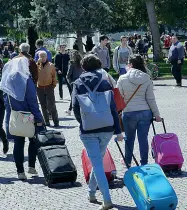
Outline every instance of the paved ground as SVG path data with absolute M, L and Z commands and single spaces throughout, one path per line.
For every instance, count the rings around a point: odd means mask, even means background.
M 64 134 L 67 140 L 67 144 L 72 158 L 78 170 L 78 179 L 75 187 L 71 187 L 69 184 L 56 186 L 54 188 L 50 189 L 44 185 L 44 180 L 42 172 L 37 161 L 37 169 L 39 172 L 39 178 L 30 178 L 25 182 L 18 181 L 12 155 L 12 141 L 10 144 L 10 151 L 7 159 L 4 159 L 1 153 L 0 162 L 1 160 L 0 175 L 0 187 L 1 191 L 0 196 L 0 210 L 10 210 L 14 209 L 19 210 L 83 210 L 94 210 L 98 208 L 98 205 L 91 204 L 86 200 L 87 187 L 83 176 L 83 172 L 81 164 L 81 153 L 83 146 L 79 139 L 78 125 L 74 117 L 66 117 L 64 114 L 64 110 L 68 108 L 69 100 L 59 101 L 57 93 L 57 106 L 59 113 L 61 130 Z M 174 132 L 178 134 L 182 150 L 185 157 L 187 158 L 187 108 L 187 81 L 183 81 L 186 87 L 178 88 L 174 88 L 174 80 L 168 80 L 166 81 L 155 81 L 155 92 L 158 104 L 161 114 L 165 119 L 168 132 Z M 121 157 L 113 140 L 111 141 L 109 146 L 117 168 L 119 178 L 115 180 L 111 187 L 111 191 L 112 199 L 115 205 L 114 209 L 127 210 L 131 210 L 136 209 L 132 199 L 127 190 L 123 185 L 122 178 L 126 169 L 124 167 L 120 162 Z M 179 198 L 179 204 L 177 209 L 182 210 L 187 209 L 187 172 L 184 172 L 182 177 L 171 179 L 170 180 Z M 27 146 L 26 144 L 25 151 L 25 168 L 27 171 Z M 150 142 L 153 134 L 151 128 L 149 136 Z M 98 191 L 97 196 L 99 201 L 101 201 L 101 196 Z M 182 170 L 187 171 L 186 161 Z M 158 123 L 158 132 L 161 132 L 161 127 Z M 154 162 L 153 161 L 150 154 L 150 162 Z M 136 156 L 139 157 L 136 147 Z M 123 143 L 120 145 L 124 147 Z

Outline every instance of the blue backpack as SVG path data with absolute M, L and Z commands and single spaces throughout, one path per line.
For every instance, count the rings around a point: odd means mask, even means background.
M 89 91 L 85 94 L 79 95 L 76 96 L 80 106 L 80 111 L 82 123 L 82 126 L 85 131 L 88 131 L 102 128 L 115 125 L 114 124 L 114 122 L 110 107 L 111 101 L 112 92 L 111 90 L 103 92 L 97 92 L 97 90 L 99 86 L 103 80 L 101 79 L 92 92 L 89 87 L 80 79 L 84 87 Z

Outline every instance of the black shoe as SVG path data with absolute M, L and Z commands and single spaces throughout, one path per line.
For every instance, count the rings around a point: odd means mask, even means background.
M 176 83 L 178 84 L 175 86 L 180 87 L 182 86 L 182 83 Z
M 9 142 L 7 141 L 8 142 L 3 142 L 3 153 L 6 154 L 8 152 L 9 148 Z
M 46 126 L 50 126 L 50 122 L 46 122 L 45 125 Z
M 55 123 L 54 126 L 56 128 L 58 128 L 59 127 L 59 123 Z

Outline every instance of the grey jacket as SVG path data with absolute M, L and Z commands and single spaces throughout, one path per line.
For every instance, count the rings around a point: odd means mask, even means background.
M 99 58 L 102 64 L 102 68 L 105 68 L 110 69 L 111 64 L 110 63 L 110 58 L 109 51 L 107 47 L 101 48 L 100 44 L 99 46 L 95 46 L 92 50 L 92 53 L 96 54 Z
M 117 87 L 119 88 L 120 92 L 123 97 L 126 103 L 135 91 L 137 87 L 141 84 L 141 86 L 135 95 L 123 111 L 125 112 L 129 112 L 147 110 L 151 110 L 153 114 L 154 118 L 155 117 L 160 115 L 156 102 L 153 90 L 153 84 L 151 80 L 149 75 L 139 70 L 132 68 L 128 70 L 127 74 L 120 76 L 120 77 L 117 83 Z
M 120 46 L 119 46 L 115 48 L 113 55 L 113 67 L 116 72 L 119 72 L 119 49 L 122 47 Z M 129 46 L 127 46 L 127 47 L 129 51 L 129 57 L 133 56 L 133 52 L 131 47 Z

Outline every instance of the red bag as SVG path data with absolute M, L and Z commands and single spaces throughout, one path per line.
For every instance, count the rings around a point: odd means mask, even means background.
M 117 113 L 118 112 L 119 112 L 123 110 L 126 106 L 126 104 L 123 98 L 120 93 L 119 89 L 118 88 L 114 88 L 112 82 L 110 78 L 110 76 L 108 76 L 109 81 L 113 89 L 112 89 L 114 96 L 114 100 L 116 104 Z
M 105 155 L 103 159 L 104 169 L 107 179 L 109 182 L 114 180 L 114 179 L 116 175 L 116 168 L 114 162 L 110 153 L 108 149 L 107 148 Z M 92 169 L 92 165 L 90 159 L 89 159 L 87 154 L 86 149 L 83 149 L 82 154 L 82 165 L 83 169 L 86 182 L 88 183 L 90 175 Z
M 119 89 L 117 88 L 113 88 L 112 90 L 114 94 L 114 100 L 116 104 L 116 107 L 118 112 L 123 110 L 126 106 L 126 104 L 123 98 L 120 93 Z

